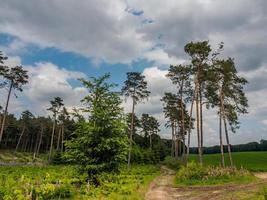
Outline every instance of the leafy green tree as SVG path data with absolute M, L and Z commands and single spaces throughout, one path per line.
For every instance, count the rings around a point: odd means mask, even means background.
M 0 143 L 1 143 L 5 127 L 6 118 L 8 111 L 8 107 L 10 99 L 10 94 L 11 96 L 12 89 L 17 90 L 21 92 L 23 91 L 22 86 L 28 83 L 28 75 L 26 70 L 24 70 L 22 66 L 18 66 L 10 68 L 9 68 L 6 70 L 4 70 L 3 75 L 4 79 L 8 82 L 6 82 L 9 88 L 8 90 L 8 94 L 6 103 L 3 117 L 1 126 L 0 137 Z
M 149 148 L 152 149 L 152 136 L 160 131 L 159 127 L 160 125 L 156 118 L 147 114 L 142 114 L 141 120 L 141 127 L 142 131 L 144 134 L 145 139 L 149 138 Z
M 148 97 L 150 93 L 147 89 L 147 83 L 145 80 L 145 76 L 138 72 L 128 72 L 127 75 L 127 79 L 124 83 L 124 85 L 122 89 L 122 93 L 127 97 L 133 98 L 132 99 L 132 111 L 131 128 L 129 141 L 130 141 L 129 147 L 128 160 L 128 168 L 130 168 L 131 158 L 132 145 L 133 141 L 133 137 L 134 125 L 135 125 L 134 120 L 135 108 L 136 104 L 137 104 L 147 98 L 149 98 Z
M 55 97 L 54 100 L 52 100 L 50 101 L 51 107 L 46 110 L 48 110 L 52 112 L 53 118 L 53 126 L 51 138 L 49 154 L 49 161 L 51 161 L 51 157 L 53 148 L 54 136 L 56 127 L 57 119 L 59 113 L 61 108 L 64 104 L 63 105 L 63 100 L 59 97 Z
M 117 92 L 113 92 L 112 88 L 116 85 L 107 83 L 107 79 L 111 76 L 107 74 L 98 78 L 92 78 L 89 80 L 81 79 L 82 83 L 88 90 L 89 94 L 82 100 L 87 107 L 86 112 L 89 112 L 89 121 L 80 121 L 74 133 L 75 138 L 66 143 L 67 149 L 67 155 L 72 161 L 78 165 L 81 172 L 87 173 L 87 178 L 95 184 L 98 184 L 97 176 L 103 172 L 117 171 L 119 169 L 119 165 L 126 160 L 127 150 L 127 136 L 125 133 L 126 125 L 122 107 L 121 106 L 121 100 L 119 95 Z

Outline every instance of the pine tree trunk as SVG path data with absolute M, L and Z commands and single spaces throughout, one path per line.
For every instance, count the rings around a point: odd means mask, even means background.
M 17 144 L 16 147 L 15 151 L 17 151 L 21 141 L 23 135 L 25 130 L 25 125 L 24 123 L 23 129 L 21 133 Z
M 174 124 L 173 121 L 171 125 L 172 131 L 172 140 L 171 153 L 171 157 L 174 157 L 174 145 L 175 147 L 174 142 Z
M 62 124 L 62 132 L 61 136 L 62 136 L 61 148 L 61 152 L 65 151 L 64 150 L 64 124 Z
M 184 112 L 183 97 L 183 81 L 182 84 L 180 94 L 180 102 L 181 100 L 180 105 L 182 112 L 181 111 L 182 124 L 182 137 L 184 142 L 185 132 L 185 125 Z M 184 161 L 185 156 L 184 151 L 185 153 L 185 144 L 183 141 L 183 150 L 182 157 Z
M 231 151 L 231 146 L 229 141 L 229 137 L 227 127 L 225 112 L 224 103 L 223 101 L 222 105 L 223 116 L 224 126 L 226 139 L 228 150 L 228 151 L 230 162 L 231 167 L 233 167 L 233 161 Z M 223 100 L 223 98 L 221 99 Z
M 196 104 L 196 115 L 197 127 L 197 131 L 198 147 L 198 152 L 199 162 L 202 166 L 202 162 L 201 147 L 201 143 L 200 128 L 200 123 L 199 108 L 199 84 L 197 79 L 197 85 L 196 89 L 197 87 Z
M 192 129 L 191 125 L 192 121 L 193 107 L 195 99 L 195 95 L 196 87 L 193 93 L 193 96 L 191 104 L 190 112 L 189 123 L 188 138 L 187 151 L 186 162 L 188 162 L 190 151 L 190 141 L 191 127 Z
M 34 159 L 38 156 L 40 149 L 42 141 L 43 133 L 43 126 L 41 126 L 41 131 L 39 140 L 37 149 L 34 156 Z
M 174 124 L 175 130 L 174 128 L 175 132 L 175 159 L 178 159 L 179 153 L 179 147 L 177 135 L 177 126 L 175 122 Z
M 219 119 L 219 136 L 220 142 L 221 158 L 221 163 L 222 167 L 225 167 L 224 156 L 223 142 L 222 135 L 222 104 L 220 103 Z
M 53 147 L 53 143 L 55 130 L 56 124 L 56 115 L 54 121 L 53 126 L 52 133 L 50 146 L 49 155 L 49 159 L 48 159 L 50 163 L 51 159 L 52 151 Z
M 203 116 L 202 105 L 203 107 L 202 102 L 202 97 L 201 88 L 200 86 L 199 94 L 200 104 L 200 108 L 199 106 L 200 110 L 200 145 L 201 153 L 201 157 L 203 157 Z
M 57 144 L 56 151 L 59 151 L 60 141 L 61 133 L 62 129 L 61 131 L 62 127 L 61 125 L 59 128 L 59 129 L 57 141 Z
M 1 143 L 4 131 L 6 118 L 8 109 L 9 102 L 11 93 L 13 86 L 13 81 L 11 81 L 8 93 L 8 95 L 5 108 L 3 119 L 1 126 L 0 137 L 0 143 Z
M 129 143 L 130 142 L 129 146 L 128 159 L 128 169 L 130 169 L 131 161 L 131 159 L 132 145 L 134 126 L 134 117 L 135 101 L 133 97 L 132 111 L 131 116 L 131 124 L 130 135 L 130 139 Z
M 149 135 L 150 139 L 149 137 L 150 141 L 150 150 L 152 150 L 152 134 Z

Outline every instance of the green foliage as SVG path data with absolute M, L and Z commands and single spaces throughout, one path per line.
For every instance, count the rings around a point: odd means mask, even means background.
M 61 151 L 56 151 L 52 157 L 52 164 L 62 164 L 66 163 L 65 157 L 64 157 L 63 153 L 59 152 Z
M 100 173 L 105 172 L 117 171 L 120 163 L 125 162 L 127 150 L 127 136 L 125 133 L 126 125 L 122 109 L 120 106 L 121 100 L 118 94 L 110 90 L 114 87 L 114 84 L 109 84 L 105 81 L 110 76 L 107 74 L 99 78 L 93 78 L 90 80 L 81 80 L 85 87 L 87 87 L 89 94 L 82 100 L 87 106 L 87 111 L 91 113 L 88 121 L 81 121 L 77 126 L 77 128 L 74 133 L 74 138 L 66 143 L 67 149 L 67 157 L 79 166 L 80 172 L 87 174 L 87 178 L 94 182 L 95 184 L 99 184 L 97 177 Z
M 177 172 L 175 182 L 178 185 L 210 185 L 228 183 L 247 183 L 251 181 L 256 179 L 255 177 L 250 174 L 248 170 L 242 169 L 232 168 L 228 167 L 224 168 L 212 166 L 202 166 L 194 162 L 192 162 L 187 165 L 188 166 L 184 166 Z
M 139 72 L 128 72 L 127 74 L 127 78 L 122 89 L 122 93 L 127 97 L 131 97 L 133 99 L 133 103 L 136 104 L 144 99 L 148 98 L 148 97 L 150 93 L 147 89 L 147 83 L 145 80 L 145 76 L 143 75 Z
M 155 176 L 159 174 L 159 167 L 150 165 L 133 165 L 130 171 L 124 166 L 120 168 L 120 173 L 103 173 L 98 177 L 99 185 L 98 187 L 87 183 L 82 175 L 76 174 L 75 166 L 59 166 L 37 167 L 0 167 L 0 199 L 19 199 L 23 200 L 30 199 L 38 199 L 42 200 L 51 199 L 114 199 L 142 199 L 149 183 Z
M 156 164 L 160 162 L 160 152 L 155 150 L 141 148 L 135 145 L 132 150 L 132 161 L 133 163 L 144 164 Z
M 263 187 L 261 193 L 264 198 L 264 200 L 267 200 L 267 187 Z
M 183 164 L 181 163 L 183 162 L 170 156 L 168 156 L 164 159 L 165 160 L 161 162 L 161 164 L 166 166 L 171 169 L 175 170 L 179 170 L 182 166 Z

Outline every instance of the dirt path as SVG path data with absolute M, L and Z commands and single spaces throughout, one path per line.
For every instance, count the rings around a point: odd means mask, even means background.
M 175 172 L 165 167 L 161 167 L 161 175 L 154 180 L 150 185 L 149 190 L 146 195 L 146 200 L 204 200 L 208 199 L 210 200 L 233 199 L 239 199 L 238 196 L 250 195 L 257 192 L 263 185 L 267 185 L 267 173 L 257 173 L 254 175 L 263 180 L 254 183 L 238 185 L 236 184 L 231 184 L 219 186 L 205 186 L 183 187 L 177 187 L 175 188 L 172 186 Z

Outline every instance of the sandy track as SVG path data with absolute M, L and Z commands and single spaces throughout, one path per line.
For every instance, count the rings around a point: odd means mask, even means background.
M 230 184 L 219 186 L 205 186 L 183 187 L 172 187 L 175 172 L 165 167 L 161 167 L 161 175 L 154 180 L 150 185 L 149 190 L 146 195 L 146 200 L 205 200 L 207 199 L 212 200 L 231 199 L 235 199 L 234 192 L 245 192 L 249 193 L 251 192 L 255 192 L 264 185 L 267 185 L 267 173 L 257 173 L 254 175 L 263 180 L 255 183 L 238 185 L 236 184 Z

